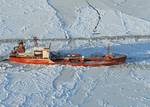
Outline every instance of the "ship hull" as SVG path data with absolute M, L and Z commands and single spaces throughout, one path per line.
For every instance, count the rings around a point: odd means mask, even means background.
M 120 56 L 115 56 L 115 57 L 109 60 L 107 60 L 103 57 L 89 57 L 82 59 L 84 58 L 78 57 L 70 57 L 72 58 L 68 57 L 70 58 L 66 57 L 60 58 L 54 60 L 46 59 L 38 58 L 26 57 L 22 57 L 10 56 L 8 60 L 11 62 L 19 63 L 28 64 L 37 64 L 52 65 L 56 64 L 63 65 L 79 66 L 86 66 L 84 67 L 90 66 L 95 67 L 102 66 L 106 66 L 117 65 L 125 63 L 127 57 L 124 55 L 118 55 Z

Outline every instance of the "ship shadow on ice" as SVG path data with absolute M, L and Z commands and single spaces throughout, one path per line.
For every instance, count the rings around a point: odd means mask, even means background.
M 117 44 L 119 43 L 115 44 L 115 43 L 111 46 L 110 50 L 110 54 L 111 53 L 114 55 L 122 54 L 127 55 L 127 59 L 126 63 L 132 63 L 145 62 L 143 61 L 150 63 L 150 42 L 143 43 L 145 42 L 141 42 L 139 43 L 122 44 Z M 96 55 L 97 56 L 102 56 L 107 53 L 107 47 L 100 46 L 90 47 L 90 46 L 87 48 L 83 47 L 79 47 L 74 49 L 66 50 L 60 50 L 61 53 L 79 53 L 84 56 Z

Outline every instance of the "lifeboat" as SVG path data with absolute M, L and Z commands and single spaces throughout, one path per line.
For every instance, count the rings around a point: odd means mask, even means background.
M 127 57 L 128 56 L 120 54 L 114 55 L 110 54 L 106 54 L 102 56 L 93 56 L 93 55 L 86 57 L 80 54 L 76 53 L 71 53 L 63 55 L 57 52 L 52 52 L 48 49 L 50 48 L 42 48 L 36 47 L 29 51 L 27 51 L 23 53 L 18 53 L 17 51 L 13 50 L 9 57 L 8 61 L 16 63 L 31 64 L 41 64 L 52 65 L 56 64 L 63 65 L 80 66 L 85 66 L 85 67 L 89 66 L 93 67 L 106 66 L 117 65 L 125 63 Z

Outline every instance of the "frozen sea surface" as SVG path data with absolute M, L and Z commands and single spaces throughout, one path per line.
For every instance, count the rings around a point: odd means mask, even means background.
M 150 73 L 150 42 L 145 42 L 125 43 L 112 43 L 112 52 L 124 53 L 129 56 L 126 64 L 107 67 L 76 67 L 57 65 L 32 65 L 18 64 L 6 62 L 0 62 L 0 106 L 3 107 L 92 107 L 90 106 L 97 107 L 150 107 L 150 81 L 149 77 Z M 62 50 L 60 51 L 67 52 L 79 52 L 85 55 L 96 53 L 107 52 L 103 46 L 105 46 L 106 42 L 100 42 L 96 43 L 92 42 L 86 42 L 82 45 L 78 46 L 79 43 L 73 43 L 74 49 L 72 46 L 72 49 L 66 48 L 66 51 Z M 12 48 L 5 44 L 6 50 L 2 49 L 2 53 Z M 57 47 L 58 49 L 61 48 L 62 47 Z
M 90 106 L 97 107 L 131 107 L 129 106 L 136 107 L 150 107 L 150 81 L 149 77 L 150 73 L 150 64 L 127 64 L 116 66 L 96 68 L 84 67 L 75 67 L 55 65 L 56 66 L 34 65 L 28 65 L 5 63 L 0 63 L 0 106 L 5 107 L 92 107 Z
M 56 65 L 51 66 L 41 65 L 32 65 L 16 64 L 4 61 L 0 63 L 0 107 L 150 107 L 150 81 L 149 77 L 150 73 L 150 42 L 148 41 L 139 42 L 128 40 L 123 42 L 96 41 L 92 41 L 69 41 L 64 43 L 52 41 L 52 50 L 59 50 L 62 52 L 79 52 L 86 55 L 93 53 L 101 54 L 102 53 L 106 53 L 106 48 L 108 44 L 112 45 L 111 52 L 123 53 L 127 55 L 128 57 L 126 64 L 108 67 L 76 67 Z M 62 38 L 85 37 L 98 37 L 108 35 L 106 36 L 137 35 L 150 35 L 149 8 L 148 10 L 149 5 L 148 0 L 141 1 L 139 0 L 97 0 L 88 0 L 88 2 L 81 0 L 28 0 L 10 0 L 0 0 L 0 39 L 13 39 L 20 38 L 27 39 L 36 36 L 40 38 Z M 0 43 L 0 61 L 8 57 L 10 51 L 17 43 Z M 31 44 L 27 42 L 25 48 L 29 48 Z M 49 45 L 48 42 L 43 44 Z
M 85 0 L 57 0 L 33 0 L 27 1 L 21 0 L 23 1 L 14 0 L 8 1 L 10 0 L 1 0 L 0 3 L 0 39 L 22 38 L 24 39 L 31 38 L 34 36 L 41 38 L 62 38 L 85 37 L 94 37 L 107 36 L 138 35 L 149 35 L 150 33 L 149 26 L 150 28 L 150 22 L 146 20 L 149 12 L 145 9 L 143 5 L 150 4 L 146 3 L 142 4 L 137 0 L 131 3 L 129 0 L 127 0 L 124 6 L 122 0 L 118 0 L 114 2 L 107 0 L 86 0 L 90 2 L 86 2 Z M 134 15 L 134 13 L 144 13 L 145 18 L 143 19 L 135 17 L 140 14 Z M 129 4 L 136 4 L 138 8 L 130 6 L 129 10 L 128 10 Z M 117 5 L 115 6 L 116 3 L 120 3 L 125 8 L 121 8 Z M 132 11 L 130 15 L 126 14 L 128 11 Z M 118 7 L 118 10 L 111 7 Z M 140 12 L 139 6 L 142 6 Z

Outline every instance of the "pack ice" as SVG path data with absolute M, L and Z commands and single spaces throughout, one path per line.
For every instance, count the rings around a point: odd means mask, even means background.
M 92 107 L 150 107 L 150 81 L 149 77 L 150 73 L 150 44 L 149 40 L 145 40 L 137 41 L 128 39 L 124 41 L 111 41 L 107 40 L 97 41 L 82 41 L 58 43 L 57 42 L 52 45 L 53 50 L 65 50 L 73 52 L 80 52 L 83 54 L 88 54 L 94 52 L 100 52 L 105 53 L 106 51 L 105 47 L 108 43 L 112 45 L 112 52 L 125 53 L 128 57 L 127 63 L 119 66 L 101 67 L 76 67 L 56 65 L 31 65 L 17 64 L 6 62 L 0 62 L 0 107 Z M 35 35 L 39 38 L 62 38 L 91 37 L 109 36 L 138 35 L 149 35 L 150 33 L 149 11 L 148 6 L 148 0 L 131 0 L 133 1 L 125 0 L 72 0 L 27 0 L 29 1 L 21 0 L 0 0 L 0 40 L 9 39 L 27 39 Z M 8 43 L 0 42 L 0 60 L 8 56 L 11 50 L 17 43 Z M 30 43 L 26 43 L 26 47 L 29 47 Z

